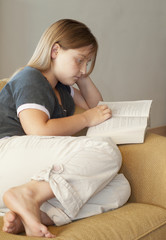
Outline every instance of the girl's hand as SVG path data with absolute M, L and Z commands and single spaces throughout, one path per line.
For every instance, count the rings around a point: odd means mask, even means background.
M 109 109 L 107 105 L 100 105 L 98 106 L 97 106 L 84 112 L 83 114 L 87 122 L 87 127 L 89 127 L 97 125 L 101 123 L 110 118 L 111 118 L 112 114 L 111 110 Z
M 72 116 L 61 118 L 53 119 L 49 119 L 47 114 L 44 112 L 40 110 L 36 109 L 26 109 L 22 111 L 19 113 L 19 117 L 20 121 L 25 133 L 28 135 L 52 136 L 69 136 L 73 135 L 81 130 L 86 127 L 94 126 L 110 118 L 111 116 L 111 111 L 108 107 L 107 105 L 99 105 L 99 106 L 89 109 L 82 113 L 76 114 Z

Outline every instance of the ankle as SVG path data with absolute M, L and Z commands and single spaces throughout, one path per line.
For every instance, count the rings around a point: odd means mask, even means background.
M 34 191 L 36 195 L 36 199 L 40 205 L 44 203 L 46 201 L 50 199 L 55 197 L 51 188 L 49 182 L 43 181 L 37 181 L 33 180 L 30 182 L 32 189 L 32 191 Z
M 37 183 L 39 182 L 37 182 L 32 181 L 28 183 L 21 186 L 21 191 L 24 197 L 25 195 L 27 199 L 32 200 L 39 206 L 42 204 L 38 185 Z

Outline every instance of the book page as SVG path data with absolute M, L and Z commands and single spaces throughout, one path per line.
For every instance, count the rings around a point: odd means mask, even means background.
M 99 125 L 88 128 L 87 135 L 88 136 L 106 136 L 110 137 L 118 144 L 143 142 L 148 120 L 150 109 L 152 102 L 151 100 L 145 100 L 141 101 L 137 101 L 117 102 L 100 102 L 99 105 L 106 104 L 112 111 L 112 117 Z
M 88 131 L 87 135 L 92 136 L 93 134 L 95 135 L 102 134 L 102 136 L 107 136 L 107 135 L 111 136 L 111 133 L 116 132 L 116 133 L 125 131 L 126 132 L 130 131 L 134 129 L 137 130 L 141 129 L 145 129 L 147 125 L 147 118 L 145 117 L 121 117 L 123 118 L 117 117 L 113 117 L 109 119 L 100 124 L 97 125 L 89 128 Z
M 114 117 L 96 126 L 90 127 L 87 132 L 87 136 L 92 136 L 90 137 L 96 136 L 100 136 L 111 137 L 113 141 L 117 144 L 137 143 L 141 143 L 145 140 L 144 139 L 145 130 L 147 126 L 147 118 L 145 117 L 120 117 L 122 118 L 116 117 Z
M 141 130 L 134 130 L 134 129 L 130 131 L 126 133 L 127 132 L 121 132 L 120 136 L 118 135 L 114 132 L 111 134 L 111 139 L 117 144 L 124 144 L 139 143 L 143 143 L 144 141 L 145 131 Z
M 125 116 L 128 117 L 134 117 L 132 116 L 139 117 L 148 117 L 149 115 L 150 109 L 152 102 L 152 100 L 143 100 L 141 101 L 135 101 L 117 102 L 99 102 L 99 105 L 106 104 L 112 111 L 112 116 L 114 117 L 118 116 L 119 117 Z

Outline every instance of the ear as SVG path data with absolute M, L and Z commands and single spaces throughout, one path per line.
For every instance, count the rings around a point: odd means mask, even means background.
M 51 53 L 51 58 L 54 59 L 55 59 L 57 55 L 59 50 L 60 50 L 60 45 L 57 43 L 55 43 L 52 48 Z

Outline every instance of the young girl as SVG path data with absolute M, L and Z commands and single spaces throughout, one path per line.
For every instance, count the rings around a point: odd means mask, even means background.
M 27 235 L 34 236 L 54 237 L 46 226 L 53 224 L 60 225 L 119 207 L 126 202 L 130 194 L 130 187 L 128 182 L 122 174 L 117 174 L 121 165 L 121 156 L 119 150 L 111 140 L 106 138 L 69 137 L 84 128 L 96 125 L 111 117 L 111 110 L 105 105 L 97 106 L 98 102 L 102 100 L 102 96 L 92 81 L 89 76 L 94 67 L 98 48 L 97 41 L 89 29 L 84 24 L 74 20 L 64 19 L 51 25 L 43 34 L 32 57 L 26 66 L 16 73 L 0 93 L 0 150 L 1 168 L 0 177 L 5 180 L 0 188 L 0 208 L 7 206 L 10 210 L 4 217 L 4 231 L 12 233 L 18 233 L 25 230 Z M 76 104 L 86 110 L 82 113 L 73 115 Z M 79 88 L 72 87 L 75 83 Z M 13 177 L 10 182 L 9 175 Z

